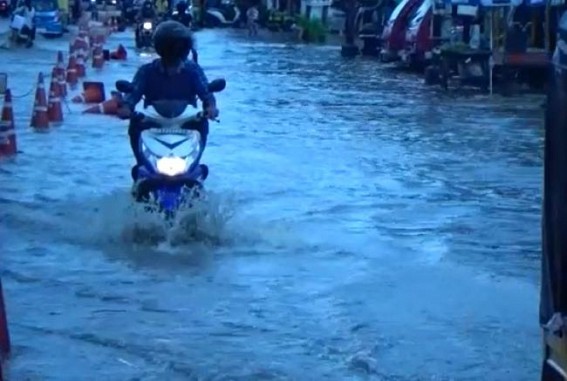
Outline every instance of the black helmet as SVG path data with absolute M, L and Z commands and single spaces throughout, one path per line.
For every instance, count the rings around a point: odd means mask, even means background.
M 165 64 L 173 65 L 185 60 L 193 46 L 193 37 L 191 31 L 182 24 L 176 21 L 169 20 L 159 24 L 157 27 L 153 37 L 154 41 L 154 47 L 157 54 L 161 57 Z
M 176 4 L 176 8 L 179 13 L 184 13 L 187 9 L 187 3 L 184 1 L 180 1 L 180 2 Z

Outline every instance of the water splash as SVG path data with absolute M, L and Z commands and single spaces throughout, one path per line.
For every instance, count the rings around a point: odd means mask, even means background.
M 163 215 L 143 204 L 135 203 L 127 192 L 121 191 L 109 195 L 100 200 L 98 209 L 93 222 L 94 238 L 111 243 L 132 244 L 146 246 L 159 246 L 167 243 L 172 247 L 191 244 L 196 242 L 217 245 L 227 241 L 227 226 L 238 210 L 233 196 L 217 194 L 209 192 L 206 199 L 194 202 L 192 206 L 182 208 L 173 221 L 166 221 Z

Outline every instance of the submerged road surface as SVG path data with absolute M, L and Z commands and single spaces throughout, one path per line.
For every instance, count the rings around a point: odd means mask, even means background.
M 171 232 L 163 232 L 158 222 L 130 205 L 130 155 L 124 122 L 111 117 L 80 115 L 81 106 L 70 105 L 64 124 L 41 135 L 28 129 L 33 99 L 26 96 L 39 70 L 48 71 L 60 42 L 40 41 L 34 50 L 0 53 L 9 64 L 10 86 L 18 97 L 14 102 L 21 154 L 14 160 L 0 162 L 1 260 L 15 352 L 9 365 L 10 380 L 301 380 L 438 380 L 529 381 L 537 378 L 540 352 L 537 318 L 540 184 L 541 180 L 541 113 L 539 103 L 479 96 L 445 95 L 423 86 L 420 79 L 386 69 L 372 61 L 342 62 L 335 47 L 315 47 L 247 40 L 231 31 L 205 31 L 197 33 L 201 61 L 209 77 L 226 76 L 229 86 L 219 97 L 222 122 L 213 126 L 204 160 L 210 167 L 210 201 Z M 152 57 L 138 57 L 131 49 L 128 63 L 108 63 L 102 73 L 89 73 L 89 79 L 103 79 L 110 91 L 114 79 L 131 78 L 136 67 Z M 132 49 L 133 39 L 129 33 L 114 35 L 112 45 L 120 40 Z

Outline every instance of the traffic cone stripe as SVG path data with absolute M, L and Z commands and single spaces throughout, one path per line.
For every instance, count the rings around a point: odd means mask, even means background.
M 9 156 L 17 154 L 17 144 L 13 114 L 12 109 L 12 97 L 10 89 L 6 89 L 4 97 L 4 103 L 1 114 L 0 121 L 0 156 Z
M 48 108 L 49 107 L 44 106 L 40 106 L 38 105 L 34 107 L 34 111 L 47 112 Z

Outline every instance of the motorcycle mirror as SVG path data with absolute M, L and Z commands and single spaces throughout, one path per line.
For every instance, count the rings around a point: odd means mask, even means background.
M 220 79 L 216 79 L 210 82 L 208 86 L 209 91 L 214 93 L 216 92 L 220 92 L 224 90 L 226 86 L 226 80 L 222 78 L 218 78 Z
M 132 92 L 133 88 L 132 84 L 128 81 L 124 80 L 117 80 L 115 84 L 116 89 L 122 93 L 128 93 Z

